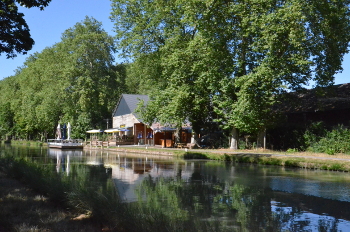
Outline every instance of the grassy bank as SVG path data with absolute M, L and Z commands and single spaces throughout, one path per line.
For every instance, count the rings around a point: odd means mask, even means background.
M 206 150 L 208 149 L 195 149 L 191 150 L 177 149 L 148 148 L 142 147 L 124 147 L 122 148 L 109 148 L 112 150 L 137 153 L 146 154 L 172 155 L 173 156 L 186 159 L 197 159 L 216 160 L 234 163 L 249 163 L 267 165 L 273 165 L 291 167 L 313 169 L 350 172 L 350 155 L 344 154 L 340 154 L 330 155 L 322 153 L 302 152 L 280 152 L 268 150 L 237 150 L 233 151 L 228 149 Z
M 239 163 L 248 163 L 268 165 L 276 165 L 280 166 L 313 169 L 339 171 L 343 171 L 350 172 L 350 155 L 339 153 L 341 154 L 332 154 L 308 152 L 289 152 L 266 150 L 237 150 L 233 151 L 228 149 L 194 149 L 190 150 L 180 149 L 171 149 L 137 146 L 132 146 L 116 147 L 103 148 L 106 150 L 128 152 L 143 154 L 150 154 L 170 156 L 187 159 L 197 159 L 218 160 L 226 162 Z M 47 144 L 39 141 L 11 140 L 12 144 L 32 146 L 44 146 Z
M 36 146 L 42 146 L 46 145 L 46 143 L 39 141 L 22 140 L 10 140 L 8 141 L 0 141 L 3 143 L 7 143 L 17 145 Z
M 200 159 L 219 160 L 227 162 L 238 163 L 249 163 L 267 165 L 275 165 L 280 166 L 302 168 L 313 169 L 349 172 L 350 170 L 350 157 L 346 155 L 331 156 L 326 154 L 308 153 L 279 154 L 278 153 L 274 154 L 266 153 L 268 154 L 260 153 L 226 153 L 220 154 L 213 152 L 188 152 L 182 156 L 186 159 Z

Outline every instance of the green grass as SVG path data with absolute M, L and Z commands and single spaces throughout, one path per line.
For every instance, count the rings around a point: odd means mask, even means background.
M 19 140 L 10 140 L 11 145 L 12 144 L 21 145 L 36 146 L 42 146 L 46 145 L 46 143 L 39 141 L 35 141 Z

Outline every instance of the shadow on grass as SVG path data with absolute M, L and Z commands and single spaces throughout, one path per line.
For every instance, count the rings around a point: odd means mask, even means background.
M 75 215 L 54 204 L 46 197 L 42 195 L 38 195 L 34 191 L 30 190 L 27 186 L 16 180 L 11 178 L 7 178 L 5 174 L 0 173 L 0 231 L 96 231 L 101 230 L 100 226 L 92 222 L 90 218 L 85 218 L 81 220 L 72 220 Z
M 183 157 L 185 159 L 203 159 L 207 160 L 209 159 L 208 155 L 202 153 L 188 152 L 184 154 Z

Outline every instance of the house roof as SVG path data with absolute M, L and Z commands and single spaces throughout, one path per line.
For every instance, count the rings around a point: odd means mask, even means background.
M 139 117 L 135 111 L 138 106 L 139 103 L 142 99 L 144 101 L 144 105 L 147 105 L 149 99 L 148 95 L 123 94 L 122 94 L 113 112 L 112 117 L 120 116 L 129 114 L 133 114 L 139 122 L 143 123 L 143 120 Z M 170 127 L 172 126 L 165 127 L 165 126 L 158 123 L 153 123 L 150 127 L 154 130 L 166 131 L 170 131 L 174 129 Z M 186 122 L 182 125 L 182 129 L 184 129 L 188 130 L 192 128 L 190 123 L 187 119 Z
M 335 110 L 350 109 L 350 83 L 345 83 L 347 84 L 335 85 L 323 88 L 307 90 L 301 93 L 291 93 L 287 94 L 281 104 L 278 104 L 278 109 L 284 112 L 291 113 L 315 112 L 320 111 L 330 111 Z
M 124 94 L 122 94 L 113 112 L 113 117 L 118 116 L 129 114 L 133 114 L 138 118 L 136 113 L 135 115 L 135 111 L 140 101 L 143 100 L 145 105 L 146 105 L 149 100 L 149 99 L 148 95 L 125 94 Z

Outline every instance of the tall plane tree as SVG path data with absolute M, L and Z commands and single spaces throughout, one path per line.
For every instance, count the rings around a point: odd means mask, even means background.
M 114 66 L 114 38 L 104 31 L 100 22 L 92 18 L 87 17 L 84 21 L 78 23 L 65 31 L 62 35 L 62 41 L 56 44 L 30 56 L 19 70 L 15 76 L 0 81 L 0 89 L 7 90 L 0 93 L 0 98 L 3 104 L 9 102 L 11 114 L 4 114 L 4 107 L 0 107 L 0 121 L 6 121 L 8 126 L 13 124 L 12 133 L 21 138 L 33 139 L 39 136 L 43 139 L 48 136 L 52 138 L 58 122 L 65 123 L 69 122 L 73 125 L 72 137 L 79 138 L 84 137 L 86 130 L 96 126 L 102 126 L 104 119 L 109 118 L 121 90 L 124 86 L 124 67 L 120 65 Z M 8 127 L 0 128 L 0 133 L 9 133 Z
M 217 119 L 224 127 L 232 129 L 232 149 L 237 147 L 237 130 L 258 133 L 271 123 L 271 108 L 280 94 L 286 91 L 298 90 L 312 81 L 321 86 L 332 84 L 334 74 L 341 70 L 343 55 L 347 52 L 350 38 L 349 0 L 314 1 L 288 0 L 283 1 L 269 0 L 264 1 L 222 0 L 211 1 L 203 0 L 177 0 L 173 1 L 157 0 L 113 0 L 112 19 L 115 23 L 119 47 L 136 62 L 142 63 L 147 60 L 142 58 L 157 55 L 158 61 L 154 63 L 157 76 L 143 75 L 146 77 L 160 79 L 159 89 L 151 94 L 153 100 L 144 113 L 149 120 L 153 117 L 161 121 L 179 124 L 187 119 L 194 123 L 196 133 L 200 125 L 195 124 Z

